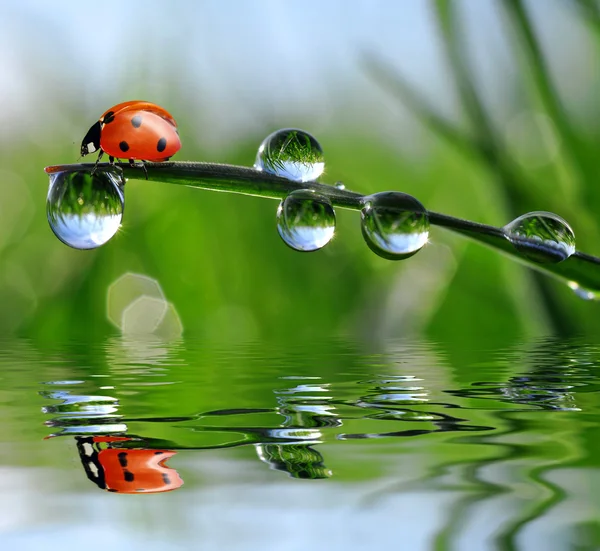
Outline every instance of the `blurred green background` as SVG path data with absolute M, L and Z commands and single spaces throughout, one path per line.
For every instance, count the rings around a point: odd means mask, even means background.
M 161 333 L 227 341 L 310 339 L 317 336 L 351 335 L 366 340 L 419 335 L 467 347 L 550 333 L 595 335 L 600 327 L 597 304 L 580 300 L 562 283 L 540 276 L 493 251 L 434 227 L 428 247 L 404 262 L 390 262 L 373 255 L 361 238 L 358 213 L 339 211 L 337 239 L 322 251 L 303 255 L 287 248 L 276 233 L 274 201 L 134 180 L 127 183 L 125 215 L 121 232 L 105 246 L 95 251 L 73 251 L 56 239 L 45 221 L 46 165 L 76 162 L 82 136 L 109 106 L 131 99 L 146 99 L 166 107 L 179 123 L 183 146 L 176 159 L 252 165 L 261 139 L 278 128 L 299 126 L 317 137 L 325 150 L 327 184 L 342 180 L 347 188 L 364 193 L 391 190 L 409 192 L 432 210 L 499 226 L 526 212 L 541 209 L 557 213 L 573 225 L 579 250 L 599 255 L 597 151 L 600 140 L 599 70 L 600 8 L 593 0 L 514 0 L 301 2 L 254 1 L 107 2 L 103 5 L 9 0 L 0 4 L 0 280 L 0 331 L 49 339 L 78 339 L 119 331 L 107 317 L 107 299 L 126 273 L 147 276 L 117 298 L 117 315 L 141 297 L 154 296 L 168 304 Z M 138 304 L 134 319 L 148 318 L 154 306 Z M 133 322 L 128 330 L 155 330 Z

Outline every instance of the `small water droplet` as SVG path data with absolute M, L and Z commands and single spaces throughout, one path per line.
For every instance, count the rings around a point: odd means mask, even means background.
M 506 237 L 520 253 L 531 260 L 540 263 L 557 263 L 565 260 L 575 252 L 575 234 L 567 222 L 557 215 L 549 212 L 536 211 L 522 215 L 506 225 L 503 229 Z
M 277 228 L 280 235 L 286 244 L 296 250 L 306 252 L 315 251 L 325 246 L 333 237 L 335 230 L 336 219 L 333 207 L 328 198 L 311 190 L 294 190 L 280 204 L 277 211 Z
M 578 297 L 584 300 L 600 300 L 600 293 L 583 288 L 578 283 L 574 281 L 569 281 L 568 285 L 575 293 Z
M 399 260 L 410 257 L 421 249 L 428 242 L 429 228 L 429 217 L 426 209 L 419 201 L 410 195 L 399 192 L 381 192 L 363 198 L 364 205 L 361 211 L 361 223 L 363 236 L 370 249 L 381 257 L 391 260 Z
M 341 181 L 339 181 L 335 183 L 335 187 L 340 190 L 344 190 L 346 189 L 345 184 Z
M 296 182 L 315 181 L 324 171 L 324 157 L 322 148 L 316 139 L 308 133 L 298 129 L 283 129 L 270 134 L 260 145 L 254 166 L 258 171 L 263 171 L 283 177 Z
M 123 187 L 124 181 L 122 175 L 116 169 L 99 167 L 92 176 L 91 169 L 84 169 L 64 171 L 55 171 L 50 173 L 50 183 L 47 198 L 47 216 L 52 232 L 65 244 L 77 249 L 91 249 L 101 246 L 111 239 L 119 229 L 123 215 L 124 203 Z

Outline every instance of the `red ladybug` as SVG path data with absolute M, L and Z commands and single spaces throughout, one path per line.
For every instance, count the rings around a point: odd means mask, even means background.
M 81 144 L 81 155 L 84 156 L 99 150 L 98 163 L 104 153 L 109 154 L 109 162 L 113 163 L 115 159 L 127 158 L 132 165 L 134 160 L 158 162 L 166 161 L 181 148 L 181 142 L 179 137 L 176 123 L 172 115 L 160 106 L 146 101 L 135 100 L 118 104 L 106 111 L 87 133 Z
M 183 482 L 176 470 L 165 465 L 166 460 L 175 455 L 174 451 L 164 450 L 115 448 L 111 447 L 112 443 L 132 440 L 127 437 L 101 436 L 93 437 L 76 437 L 78 452 L 87 477 L 100 488 L 112 492 L 129 494 L 144 493 L 156 493 L 174 490 L 180 487 Z

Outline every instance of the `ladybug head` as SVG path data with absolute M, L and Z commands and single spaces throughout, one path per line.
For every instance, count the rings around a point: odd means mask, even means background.
M 85 136 L 82 142 L 81 147 L 81 156 L 85 156 L 98 150 L 100 147 L 101 121 L 98 121 L 91 127 Z

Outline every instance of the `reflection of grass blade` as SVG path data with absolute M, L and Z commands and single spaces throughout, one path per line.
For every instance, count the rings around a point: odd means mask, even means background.
M 496 536 L 495 540 L 499 549 L 504 549 L 511 550 L 520 548 L 519 542 L 519 538 L 528 526 L 548 515 L 551 510 L 560 504 L 564 504 L 567 500 L 567 492 L 557 484 L 550 481 L 546 477 L 556 466 L 556 462 L 552 461 L 530 470 L 528 474 L 529 480 L 545 491 L 545 495 L 537 500 L 533 500 L 529 510 L 525 512 L 516 519 L 516 521 L 509 524 Z

